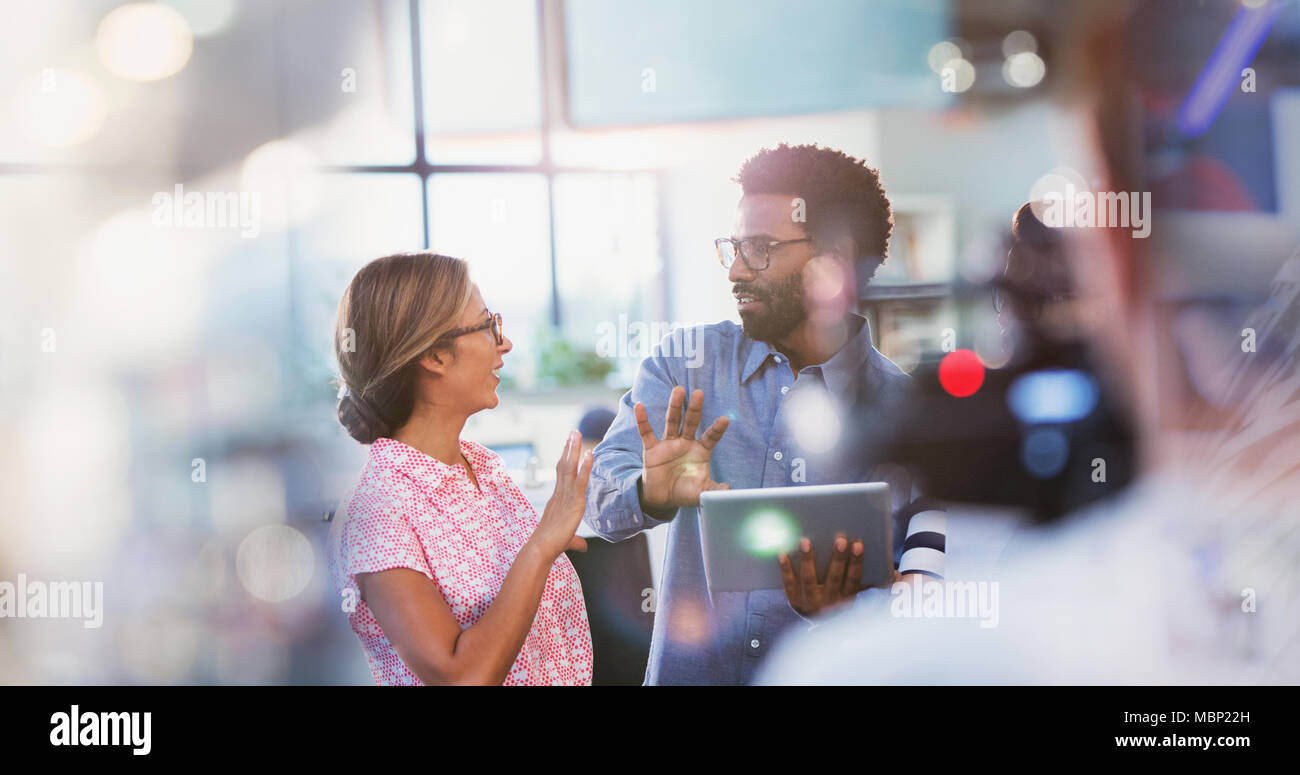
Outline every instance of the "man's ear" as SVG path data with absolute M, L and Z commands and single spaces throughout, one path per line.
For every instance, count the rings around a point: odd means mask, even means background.
M 431 348 L 422 355 L 419 360 L 420 367 L 428 373 L 440 376 L 445 376 L 449 370 L 453 360 L 451 350 L 447 348 Z
M 829 242 L 829 251 L 837 262 L 848 286 L 852 288 L 857 288 L 864 285 L 870 279 L 857 276 L 862 269 L 857 243 L 850 235 L 845 234 Z
M 832 256 L 841 262 L 851 266 L 857 262 L 857 244 L 850 235 L 843 235 L 836 238 L 827 240 L 819 240 L 817 244 L 819 254 Z

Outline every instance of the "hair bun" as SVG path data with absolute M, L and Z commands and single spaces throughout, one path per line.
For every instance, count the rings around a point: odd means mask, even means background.
M 353 438 L 363 444 L 371 444 L 378 438 L 387 435 L 391 430 L 366 399 L 359 398 L 349 390 L 339 401 L 337 412 L 339 420 Z

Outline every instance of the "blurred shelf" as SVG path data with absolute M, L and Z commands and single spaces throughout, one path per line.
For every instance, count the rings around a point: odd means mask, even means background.
M 865 304 L 898 299 L 937 299 L 951 297 L 953 288 L 949 282 L 930 282 L 928 283 L 897 283 L 893 284 L 869 285 L 860 301 Z

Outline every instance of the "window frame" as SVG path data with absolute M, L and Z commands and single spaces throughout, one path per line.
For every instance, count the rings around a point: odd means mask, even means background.
M 329 173 L 392 173 L 416 175 L 420 181 L 423 249 L 432 249 L 429 183 L 434 176 L 445 174 L 528 174 L 541 176 L 545 181 L 550 267 L 550 325 L 561 332 L 563 320 L 555 229 L 555 176 L 570 173 L 625 174 L 639 172 L 654 174 L 662 214 L 663 181 L 661 169 L 624 169 L 612 170 L 590 166 L 555 165 L 551 156 L 550 130 L 552 125 L 551 107 L 555 89 L 548 63 L 548 0 L 536 0 L 540 109 L 538 130 L 541 149 L 540 159 L 535 164 L 442 164 L 429 162 L 425 123 L 423 55 L 420 12 L 422 0 L 407 0 L 408 5 L 413 94 L 414 160 L 407 164 L 322 165 L 321 171 Z M 665 254 L 664 299 L 670 286 L 668 262 Z M 657 225 L 662 235 L 663 225 L 661 216 Z

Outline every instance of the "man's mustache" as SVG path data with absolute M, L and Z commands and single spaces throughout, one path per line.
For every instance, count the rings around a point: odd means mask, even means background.
M 733 295 L 746 295 L 754 297 L 755 299 L 762 300 L 766 298 L 766 294 L 751 285 L 733 285 Z

